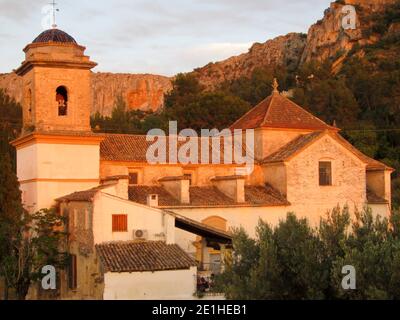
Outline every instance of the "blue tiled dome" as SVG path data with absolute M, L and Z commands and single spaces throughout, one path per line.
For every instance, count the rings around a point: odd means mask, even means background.
M 72 43 L 77 44 L 77 43 L 74 38 L 65 32 L 58 29 L 50 29 L 41 33 L 38 37 L 33 40 L 33 43 L 45 43 L 49 42 L 68 43 Z

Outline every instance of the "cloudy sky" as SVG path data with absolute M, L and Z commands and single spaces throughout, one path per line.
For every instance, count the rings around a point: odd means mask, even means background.
M 191 70 L 213 61 L 221 60 L 247 51 L 253 42 L 264 42 L 268 39 L 291 32 L 307 32 L 309 26 L 323 16 L 323 12 L 329 5 L 330 0 L 147 0 L 57 0 L 58 5 L 57 22 L 59 28 L 69 33 L 81 44 L 87 46 L 87 52 L 99 65 L 95 71 L 139 73 L 150 73 L 170 75 Z M 49 0 L 0 0 L 0 38 L 1 48 L 0 73 L 9 72 L 18 66 L 23 59 L 22 48 L 34 39 L 49 23 L 47 17 Z

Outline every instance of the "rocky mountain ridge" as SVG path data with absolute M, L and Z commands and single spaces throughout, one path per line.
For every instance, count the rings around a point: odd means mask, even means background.
M 225 81 L 231 81 L 241 77 L 249 77 L 256 68 L 284 66 L 288 68 L 295 68 L 303 64 L 314 60 L 321 61 L 328 59 L 337 60 L 335 66 L 339 66 L 349 51 L 356 45 L 370 44 L 378 41 L 384 35 L 371 32 L 371 16 L 385 9 L 385 6 L 397 0 L 340 0 L 331 3 L 329 8 L 325 10 L 323 18 L 311 26 L 307 35 L 298 33 L 290 33 L 262 43 L 255 43 L 248 52 L 219 62 L 209 64 L 201 68 L 197 68 L 193 72 L 207 89 L 213 89 Z M 130 110 L 156 111 L 163 106 L 164 94 L 172 89 L 171 78 L 157 75 L 143 74 L 131 74 L 93 73 L 93 108 L 92 113 L 99 112 L 104 115 L 110 115 L 117 97 L 121 94 Z M 0 74 L 0 86 L 19 103 L 22 98 L 21 80 L 14 74 Z M 342 8 L 346 5 L 353 5 L 356 11 L 356 28 L 352 30 L 344 30 L 342 23 L 347 14 Z M 400 26 L 392 26 L 388 29 L 400 30 Z

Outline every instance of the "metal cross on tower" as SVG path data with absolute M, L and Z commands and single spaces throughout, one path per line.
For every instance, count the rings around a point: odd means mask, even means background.
M 56 8 L 57 3 L 56 4 L 55 0 L 54 0 L 49 4 L 52 5 L 53 9 L 53 22 L 52 27 L 53 29 L 57 28 L 56 19 L 56 12 L 60 11 L 58 10 L 60 9 Z

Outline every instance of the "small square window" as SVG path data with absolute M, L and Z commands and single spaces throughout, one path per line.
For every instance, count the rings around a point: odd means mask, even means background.
M 319 182 L 320 186 L 331 186 L 332 184 L 332 167 L 331 162 L 326 161 L 322 161 L 320 162 L 319 163 Z
M 129 184 L 132 185 L 138 185 L 138 173 L 136 172 L 132 172 L 130 173 L 129 174 Z
M 128 216 L 124 214 L 120 214 L 122 215 L 112 215 L 112 232 L 127 232 L 128 230 Z

